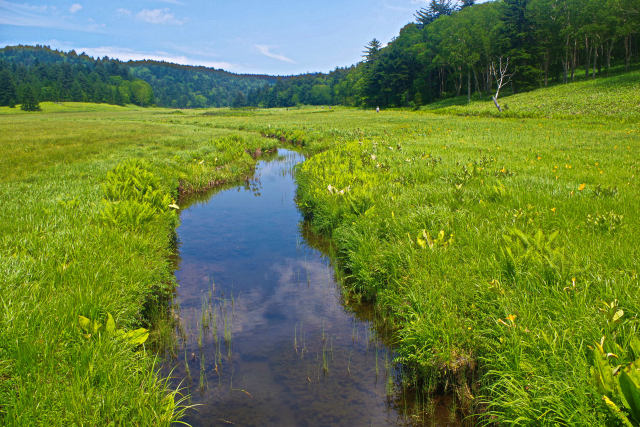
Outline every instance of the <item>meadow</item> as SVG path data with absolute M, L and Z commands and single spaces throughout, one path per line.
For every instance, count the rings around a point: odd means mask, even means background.
M 522 424 L 607 424 L 639 421 L 619 379 L 623 373 L 638 385 L 638 327 L 639 195 L 640 139 L 640 74 L 636 73 L 501 98 L 510 106 L 507 114 L 497 117 L 489 100 L 468 105 L 434 106 L 432 111 L 369 111 L 341 108 L 174 110 L 70 104 L 43 104 L 43 112 L 27 114 L 0 108 L 0 202 L 0 273 L 0 423 L 8 425 L 43 424 L 167 424 L 182 415 L 184 400 L 156 374 L 152 345 L 154 321 L 175 286 L 171 261 L 180 191 L 187 193 L 250 176 L 256 151 L 294 143 L 312 156 L 297 169 L 298 203 L 314 230 L 333 238 L 337 266 L 346 272 L 344 299 L 370 300 L 395 332 L 395 344 L 409 383 L 434 391 L 454 393 L 459 410 L 475 423 Z M 133 331 L 150 327 L 152 336 L 142 344 L 113 330 Z M 610 91 L 614 91 L 617 107 L 612 109 Z

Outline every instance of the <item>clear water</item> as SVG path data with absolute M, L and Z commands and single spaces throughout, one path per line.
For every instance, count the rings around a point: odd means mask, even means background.
M 220 191 L 205 201 L 197 201 L 182 212 L 179 230 L 179 262 L 176 274 L 179 285 L 176 298 L 181 327 L 177 357 L 165 361 L 165 369 L 172 370 L 174 384 L 186 387 L 197 407 L 189 412 L 185 421 L 193 425 L 359 426 L 408 424 L 411 420 L 403 416 L 398 396 L 393 390 L 397 375 L 391 362 L 392 355 L 377 336 L 369 323 L 344 304 L 330 261 L 317 247 L 317 243 L 306 239 L 301 215 L 294 202 L 296 186 L 293 177 L 293 167 L 305 158 L 299 153 L 281 149 L 275 159 L 258 162 L 253 182 L 246 185 Z

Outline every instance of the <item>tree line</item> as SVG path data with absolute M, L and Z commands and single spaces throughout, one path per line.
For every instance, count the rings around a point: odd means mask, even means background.
M 26 110 L 37 109 L 39 101 L 51 101 L 56 102 L 71 101 L 105 103 L 121 105 L 132 104 L 148 106 L 154 103 L 153 90 L 149 84 L 133 75 L 128 67 L 117 61 L 106 58 L 94 60 L 86 55 L 77 55 L 75 51 L 64 53 L 40 46 L 33 47 L 19 46 L 0 49 L 0 105 L 13 106 L 19 103 Z
M 275 82 L 276 77 L 253 75 L 240 75 L 204 67 L 193 67 L 154 61 L 133 61 L 125 62 L 106 57 L 95 59 L 83 53 L 78 55 L 74 50 L 67 53 L 51 49 L 46 46 L 14 46 L 0 49 L 0 106 L 22 105 L 23 109 L 36 109 L 39 101 L 61 102 L 66 101 L 105 103 L 118 105 L 131 104 L 146 106 L 154 105 L 179 108 L 218 107 L 232 105 L 237 97 L 245 99 L 249 92 Z
M 640 24 L 640 0 L 500 0 L 476 5 L 474 0 L 431 0 L 416 12 L 415 21 L 402 28 L 398 36 L 385 47 L 375 38 L 365 48 L 362 61 L 348 69 L 326 74 L 300 76 L 264 89 L 250 104 L 267 106 L 287 106 L 301 99 L 300 90 L 323 90 L 325 103 L 369 107 L 419 106 L 442 98 L 463 95 L 487 95 L 495 92 L 498 63 L 509 64 L 505 72 L 511 78 L 504 90 L 520 92 L 551 84 L 566 83 L 579 78 L 593 78 L 610 73 L 614 66 L 626 70 L 638 59 Z

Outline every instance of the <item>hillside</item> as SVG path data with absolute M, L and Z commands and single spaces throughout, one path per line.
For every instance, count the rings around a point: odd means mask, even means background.
M 275 76 L 241 75 L 211 68 L 187 66 L 155 61 L 133 61 L 125 62 L 108 58 L 93 58 L 83 53 L 79 55 L 74 51 L 63 52 L 44 46 L 8 46 L 0 50 L 0 70 L 3 74 L 3 80 L 0 90 L 0 105 L 20 102 L 27 88 L 31 88 L 40 101 L 67 101 L 121 104 L 133 103 L 144 107 L 153 104 L 166 107 L 189 108 L 230 106 L 239 100 L 246 99 L 250 91 L 260 89 L 274 82 Z
M 443 100 L 426 106 L 421 109 L 436 113 L 462 115 L 541 118 L 571 118 L 577 116 L 599 118 L 608 118 L 618 120 L 640 120 L 640 70 L 613 76 L 592 80 L 587 80 L 565 85 L 558 85 L 529 92 L 500 97 L 499 101 L 502 106 L 507 108 L 502 113 L 498 112 L 493 102 L 489 99 L 475 100 L 468 104 L 466 96 Z

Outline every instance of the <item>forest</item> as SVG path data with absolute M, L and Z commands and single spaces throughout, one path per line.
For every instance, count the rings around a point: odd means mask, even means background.
M 486 95 L 495 90 L 495 70 L 501 58 L 509 63 L 510 84 L 504 90 L 515 93 L 555 84 L 571 82 L 579 78 L 594 78 L 609 74 L 616 65 L 628 70 L 638 58 L 638 34 L 640 30 L 640 0 L 503 0 L 474 5 L 474 0 L 431 0 L 427 6 L 415 13 L 416 22 L 406 25 L 397 37 L 385 47 L 375 38 L 366 46 L 362 61 L 345 72 L 338 70 L 327 75 L 303 76 L 286 80 L 264 92 L 254 105 L 271 106 L 276 99 L 279 106 L 295 105 L 307 87 L 324 91 L 331 104 L 368 107 L 388 107 L 419 106 L 444 98 L 462 95 Z
M 222 107 L 289 107 L 297 105 L 339 105 L 365 107 L 418 107 L 444 98 L 465 95 L 469 98 L 488 95 L 495 91 L 499 64 L 506 64 L 504 71 L 509 84 L 504 87 L 505 93 L 517 93 L 541 87 L 609 75 L 617 69 L 629 70 L 639 58 L 640 0 L 501 0 L 478 4 L 471 0 L 431 0 L 426 6 L 416 11 L 413 22 L 401 29 L 399 35 L 384 47 L 375 37 L 365 46 L 362 61 L 348 68 L 336 68 L 333 72 L 288 76 L 240 75 L 204 67 L 195 67 L 152 61 L 120 61 L 108 58 L 94 59 L 74 51 L 64 53 L 40 46 L 19 46 L 0 49 L 0 105 L 20 104 L 25 97 L 45 101 L 83 101 L 185 108 Z

